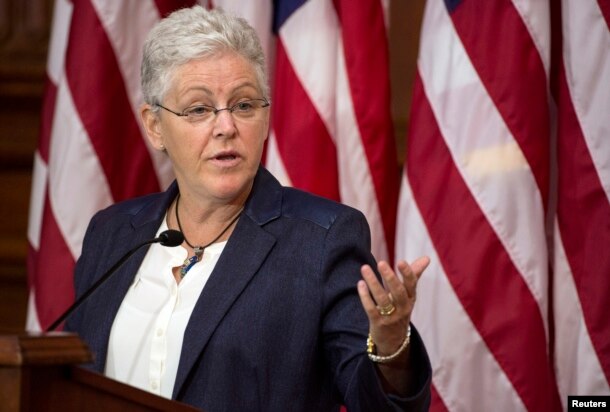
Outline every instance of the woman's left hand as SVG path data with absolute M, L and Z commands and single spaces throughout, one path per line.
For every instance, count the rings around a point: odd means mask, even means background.
M 364 280 L 358 281 L 358 293 L 369 320 L 371 336 L 376 348 L 377 355 L 386 356 L 393 354 L 399 349 L 405 338 L 416 298 L 416 288 L 419 278 L 430 261 L 428 257 L 421 257 L 409 265 L 403 260 L 399 262 L 397 266 L 402 275 L 402 281 L 386 261 L 378 262 L 378 270 L 386 286 L 380 282 L 369 265 L 362 266 L 361 273 Z

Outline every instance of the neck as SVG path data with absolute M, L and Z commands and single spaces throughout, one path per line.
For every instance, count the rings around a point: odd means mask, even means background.
M 210 210 L 202 210 L 197 206 L 198 211 L 194 211 L 188 205 L 184 198 L 178 194 L 173 204 L 173 213 L 169 213 L 168 225 L 173 222 L 173 226 L 182 232 L 185 237 L 185 243 L 191 248 L 202 247 L 206 247 L 214 243 L 226 240 L 231 234 L 243 208 L 240 204 L 228 204 L 218 208 Z

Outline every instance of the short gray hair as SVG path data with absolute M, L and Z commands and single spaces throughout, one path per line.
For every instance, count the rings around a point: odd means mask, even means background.
M 253 66 L 261 91 L 265 98 L 269 99 L 269 89 L 264 54 L 255 30 L 242 18 L 236 17 L 219 10 L 207 10 L 199 5 L 194 7 L 177 10 L 163 19 L 150 31 L 144 45 L 141 69 L 141 84 L 145 102 L 152 105 L 161 103 L 171 84 L 171 77 L 176 68 L 192 60 L 217 54 L 228 50 L 235 52 L 243 57 Z

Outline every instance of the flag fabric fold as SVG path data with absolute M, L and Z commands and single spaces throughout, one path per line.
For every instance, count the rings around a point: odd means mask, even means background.
M 389 65 L 387 34 L 384 4 L 378 0 L 361 0 L 355 8 L 350 1 L 329 1 L 325 0 L 293 1 L 282 0 L 275 3 L 273 29 L 277 36 L 277 43 L 274 68 L 272 126 L 266 161 L 271 171 L 285 183 L 354 206 L 363 212 L 371 225 L 373 254 L 379 259 L 390 259 L 393 249 L 398 178 L 397 160 L 390 113 Z
M 28 237 L 30 248 L 28 267 L 30 293 L 27 328 L 31 330 L 46 329 L 73 301 L 72 271 L 81 249 L 83 236 L 89 220 L 95 212 L 115 202 L 161 189 L 171 181 L 171 173 L 166 157 L 152 150 L 143 136 L 138 113 L 142 99 L 139 87 L 139 55 L 147 32 L 166 10 L 161 0 L 158 6 L 151 2 L 107 2 L 99 0 L 76 1 L 58 0 L 55 5 L 47 71 L 47 83 L 42 118 L 41 138 L 35 156 Z M 185 3 L 175 2 L 174 7 Z
M 557 105 L 557 212 L 553 219 L 554 263 L 555 272 L 553 291 L 555 297 L 554 314 L 556 322 L 556 343 L 555 358 L 559 388 L 562 394 L 610 394 L 610 325 L 608 321 L 606 298 L 610 293 L 610 255 L 607 251 L 610 240 L 610 119 L 606 108 L 610 106 L 610 4 L 603 1 L 583 2 L 564 0 L 555 10 L 553 22 L 558 44 L 553 62 L 552 92 Z
M 414 319 L 429 350 L 433 366 L 434 401 L 431 410 L 565 410 L 568 395 L 608 395 L 609 326 L 602 308 L 610 283 L 609 253 L 602 252 L 610 235 L 608 189 L 610 148 L 608 116 L 602 113 L 610 95 L 610 45 L 607 19 L 596 1 L 583 4 L 567 0 L 557 4 L 539 2 L 427 1 L 423 22 L 397 222 L 396 256 L 411 259 L 426 253 L 433 262 L 420 281 Z

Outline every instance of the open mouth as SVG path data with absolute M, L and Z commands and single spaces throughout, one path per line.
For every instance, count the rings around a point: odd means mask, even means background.
M 237 152 L 231 151 L 226 151 L 215 154 L 211 159 L 217 166 L 224 167 L 232 167 L 238 164 L 240 157 Z
M 221 154 L 214 157 L 214 159 L 222 161 L 229 161 L 234 160 L 238 157 L 236 155 L 228 153 L 229 154 Z

